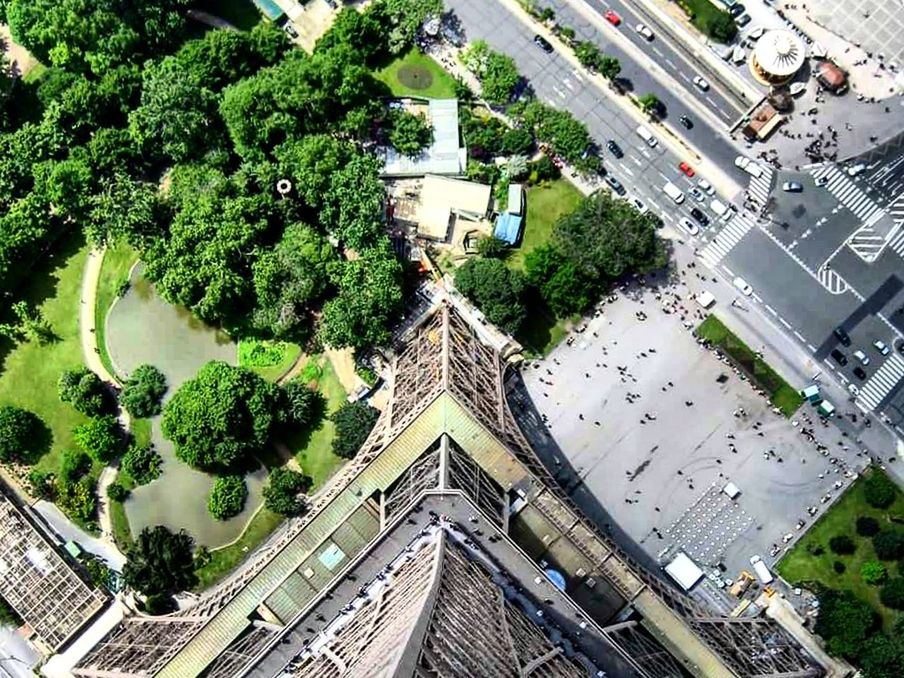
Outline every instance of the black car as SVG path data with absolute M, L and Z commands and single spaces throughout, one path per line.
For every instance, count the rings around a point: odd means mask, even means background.
M 841 344 L 847 347 L 851 345 L 851 340 L 848 334 L 842 327 L 838 326 L 833 331 L 834 336 L 839 340 Z
M 533 37 L 533 42 L 547 53 L 552 53 L 554 49 L 550 42 L 540 35 L 538 34 Z
M 853 373 L 857 378 L 861 380 L 865 380 L 867 376 L 865 371 L 862 367 L 858 366 L 853 369 Z
M 731 6 L 728 10 L 732 17 L 737 17 L 744 13 L 747 10 L 743 4 L 738 3 Z
M 626 191 L 625 187 L 616 178 L 611 175 L 607 175 L 605 178 L 606 183 L 611 187 L 613 191 L 619 195 L 625 195 Z
M 607 141 L 607 148 L 615 157 L 620 159 L 624 157 L 624 153 L 620 147 L 615 141 L 611 139 Z
M 682 115 L 679 119 L 680 124 L 688 130 L 693 129 L 694 125 L 690 118 L 686 115 Z
M 841 366 L 847 365 L 848 361 L 845 355 L 838 349 L 834 349 L 831 353 L 831 357 Z
M 690 211 L 691 216 L 703 226 L 707 226 L 709 223 L 709 219 L 699 208 L 693 207 Z

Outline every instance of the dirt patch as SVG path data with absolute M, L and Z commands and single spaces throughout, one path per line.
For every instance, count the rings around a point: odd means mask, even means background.
M 14 75 L 18 77 L 23 77 L 38 64 L 37 59 L 30 54 L 26 49 L 13 41 L 10 32 L 9 27 L 4 24 L 0 24 L 0 42 L 2 42 L 2 48 L 10 63 Z

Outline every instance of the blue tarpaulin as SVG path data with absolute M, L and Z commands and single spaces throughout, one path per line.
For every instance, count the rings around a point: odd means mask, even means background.
M 522 216 L 505 213 L 498 216 L 496 222 L 494 232 L 495 237 L 500 239 L 511 245 L 517 242 L 520 235 L 523 217 Z

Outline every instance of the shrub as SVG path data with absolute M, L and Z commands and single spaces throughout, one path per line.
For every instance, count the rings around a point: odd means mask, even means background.
M 333 452 L 339 456 L 346 458 L 351 458 L 357 453 L 376 423 L 379 413 L 376 409 L 365 403 L 360 401 L 352 403 L 345 403 L 331 416 L 336 428 L 336 435 L 333 440 L 332 447 Z
M 109 484 L 107 491 L 107 495 L 110 500 L 120 502 L 124 501 L 130 492 L 122 485 L 116 482 Z
M 83 524 L 87 524 L 93 521 L 96 509 L 96 499 L 93 486 L 88 478 L 83 478 L 76 482 L 70 483 L 59 483 L 57 490 L 57 503 L 71 516 Z
M 58 384 L 58 395 L 61 401 L 71 403 L 75 409 L 86 416 L 93 417 L 112 412 L 112 398 L 103 381 L 94 373 L 86 368 L 65 371 L 61 374 Z
M 476 248 L 479 255 L 488 258 L 504 258 L 508 251 L 508 245 L 505 241 L 492 235 L 484 235 L 477 238 Z
M 872 537 L 880 531 L 880 526 L 877 520 L 870 516 L 862 516 L 857 518 L 856 525 L 856 530 L 858 535 L 866 537 Z
M 146 484 L 159 477 L 161 471 L 162 459 L 153 445 L 140 446 L 132 445 L 122 459 L 121 467 L 132 479 L 138 485 Z
M 904 557 L 904 531 L 893 529 L 883 531 L 878 533 L 872 539 L 873 546 L 879 559 L 884 561 L 893 560 L 897 560 Z
M 95 460 L 105 464 L 115 458 L 119 452 L 122 441 L 118 420 L 113 415 L 107 415 L 92 419 L 74 429 L 73 436 L 76 443 Z
M 895 577 L 886 582 L 880 591 L 880 601 L 886 606 L 898 610 L 904 610 L 904 577 Z
M 0 410 L 0 462 L 29 462 L 39 452 L 38 443 L 41 421 L 34 413 L 14 406 L 2 406 Z
M 51 501 L 55 498 L 56 492 L 53 473 L 42 471 L 33 467 L 29 472 L 28 477 L 28 482 L 30 486 L 30 492 L 35 496 L 41 499 Z
M 220 476 L 215 479 L 208 501 L 208 511 L 218 520 L 226 520 L 240 513 L 244 506 L 247 496 L 247 489 L 243 477 L 236 475 Z
M 268 485 L 264 487 L 263 492 L 266 507 L 272 511 L 288 516 L 300 513 L 304 507 L 304 500 L 303 495 L 309 488 L 311 484 L 311 479 L 303 474 L 284 468 L 275 468 L 270 473 Z
M 835 560 L 833 564 L 834 571 L 838 574 L 843 574 L 846 570 L 846 566 L 843 562 Z
M 133 417 L 144 418 L 156 415 L 161 412 L 161 400 L 167 389 L 166 376 L 154 366 L 145 364 L 136 368 L 125 383 L 119 398 L 120 403 Z
M 885 565 L 877 561 L 867 561 L 862 564 L 860 574 L 864 582 L 870 585 L 877 585 L 886 580 L 888 573 Z
M 536 180 L 531 183 L 539 181 L 549 181 L 557 179 L 561 176 L 561 172 L 557 166 L 547 155 L 543 154 L 534 161 L 529 162 L 529 167 L 532 177 L 536 173 Z
M 63 454 L 59 479 L 62 484 L 70 484 L 75 483 L 90 472 L 92 464 L 91 458 L 83 450 L 66 450 Z
M 848 555 L 853 554 L 856 550 L 856 545 L 852 539 L 846 535 L 836 535 L 829 540 L 829 547 L 832 552 L 838 555 Z
M 299 379 L 295 379 L 285 384 L 282 388 L 284 398 L 282 419 L 287 424 L 298 427 L 309 427 L 318 422 L 323 415 L 325 404 L 324 397 L 317 391 L 308 387 L 306 383 Z
M 889 507 L 895 501 L 896 489 L 893 483 L 885 474 L 874 471 L 865 479 L 864 486 L 864 498 L 868 504 L 876 508 L 884 509 Z

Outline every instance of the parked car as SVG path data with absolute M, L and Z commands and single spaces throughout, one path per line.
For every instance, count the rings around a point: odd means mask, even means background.
M 698 226 L 689 219 L 685 217 L 681 217 L 679 220 L 679 224 L 692 236 L 699 234 L 699 230 Z
M 650 210 L 641 200 L 636 197 L 631 197 L 630 202 L 637 210 L 641 214 L 645 214 Z
M 834 336 L 839 340 L 841 344 L 847 347 L 851 345 L 851 340 L 849 336 L 845 330 L 841 326 L 837 326 L 833 331 Z
M 846 366 L 848 363 L 847 357 L 838 349 L 834 349 L 831 353 L 831 357 L 841 366 Z
M 803 192 L 803 186 L 800 182 L 794 181 L 787 181 L 782 184 L 783 191 L 788 192 Z
M 751 17 L 745 13 L 735 18 L 735 23 L 740 27 L 746 26 L 751 21 Z
M 704 202 L 706 198 L 704 194 L 698 187 L 695 187 L 690 190 L 690 195 L 693 197 L 695 201 L 700 202 Z
M 823 176 L 816 179 L 815 183 L 817 186 L 822 187 L 828 184 L 829 180 L 827 176 Z
M 635 31 L 640 35 L 644 37 L 647 41 L 651 41 L 654 39 L 654 35 L 650 28 L 643 24 L 644 23 L 640 23 L 635 26 Z
M 692 217 L 702 225 L 706 227 L 709 223 L 709 219 L 706 214 L 702 212 L 699 208 L 693 207 L 690 211 Z
M 865 371 L 862 367 L 858 366 L 853 369 L 854 376 L 861 380 L 865 380 L 867 376 Z
M 688 130 L 693 129 L 694 125 L 691 119 L 686 115 L 682 115 L 679 119 L 680 124 Z
M 853 354 L 856 359 L 864 366 L 869 365 L 870 361 L 869 357 L 861 350 L 856 350 Z
M 705 79 L 700 76 L 695 76 L 693 79 L 693 84 L 697 87 L 702 91 L 707 91 L 710 87 L 709 83 Z
M 611 139 L 607 141 L 607 148 L 615 157 L 620 159 L 624 157 L 624 153 L 618 144 L 613 140 Z
M 753 288 L 742 278 L 739 276 L 734 278 L 733 284 L 740 292 L 746 296 L 751 296 L 753 292 Z
M 607 21 L 614 26 L 619 26 L 621 22 L 621 17 L 613 10 L 610 9 L 605 11 L 604 16 Z
M 544 52 L 548 53 L 552 53 L 554 49 L 551 43 L 542 36 L 538 34 L 536 34 L 533 39 L 534 44 L 540 47 Z
M 885 356 L 889 354 L 890 350 L 888 346 L 884 342 L 880 340 L 873 341 L 873 346 L 881 355 Z
M 698 187 L 702 190 L 709 195 L 715 195 L 715 190 L 712 186 L 708 181 L 704 179 L 700 179 L 698 182 Z
M 695 172 L 691 166 L 687 162 L 683 161 L 679 163 L 679 168 L 686 176 L 691 177 L 695 176 Z
M 626 190 L 622 183 L 613 176 L 609 175 L 605 177 L 606 183 L 611 187 L 613 191 L 619 195 L 625 195 Z
M 732 17 L 737 17 L 745 13 L 746 9 L 743 4 L 738 3 L 731 6 L 728 10 Z
M 297 31 L 291 23 L 287 23 L 283 26 L 283 30 L 293 39 L 298 39 L 299 35 Z

